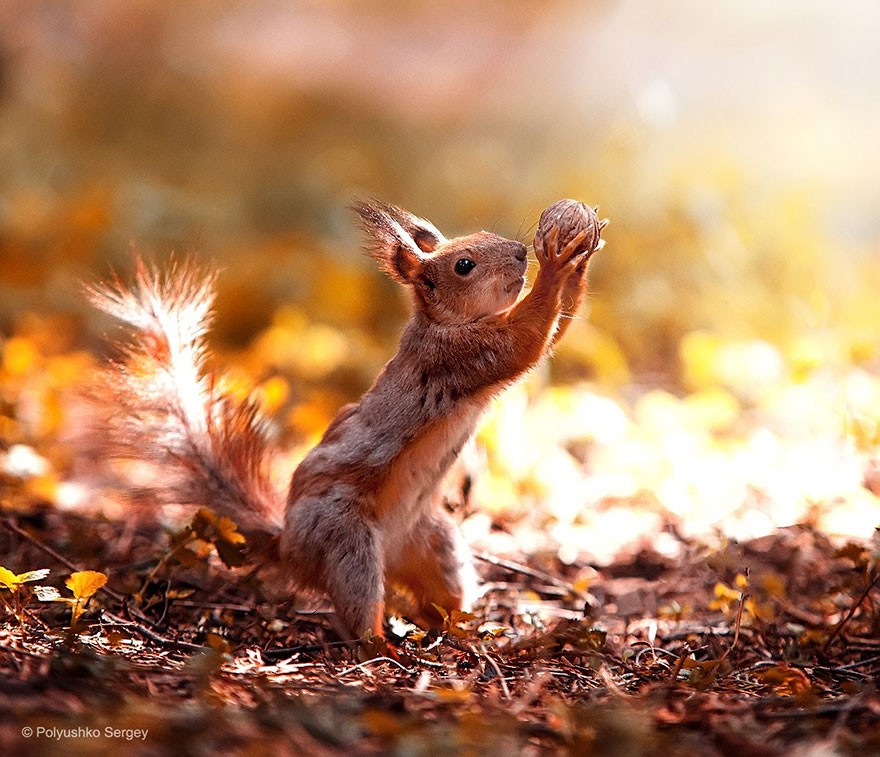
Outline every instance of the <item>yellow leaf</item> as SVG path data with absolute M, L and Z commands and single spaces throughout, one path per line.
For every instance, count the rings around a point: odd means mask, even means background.
M 459 689 L 455 688 L 437 688 L 432 690 L 432 695 L 435 700 L 443 703 L 452 704 L 466 703 L 472 699 L 472 693 L 471 688 L 463 687 Z
M 19 583 L 15 574 L 4 567 L 0 567 L 0 584 L 12 591 L 17 590 Z
M 786 577 L 783 575 L 774 571 L 771 571 L 761 577 L 760 582 L 760 586 L 767 595 L 774 597 L 781 598 L 785 596 L 786 588 Z
M 680 340 L 679 349 L 684 381 L 686 385 L 693 390 L 709 387 L 715 385 L 715 364 L 721 345 L 721 340 L 714 334 L 704 331 L 694 331 L 687 334 Z
M 742 592 L 732 588 L 723 583 L 719 582 L 715 586 L 713 592 L 716 599 L 709 603 L 710 610 L 720 610 L 724 612 L 729 612 L 734 602 L 742 601 Z
M 16 592 L 21 584 L 40 580 L 46 577 L 50 571 L 49 569 L 43 569 L 16 574 L 4 567 L 0 567 L 0 585 L 4 586 L 11 591 Z
M 796 696 L 804 693 L 811 688 L 811 682 L 807 675 L 799 669 L 789 667 L 783 663 L 768 668 L 758 673 L 757 677 L 780 696 Z
M 102 587 L 107 583 L 108 578 L 104 573 L 88 570 L 74 573 L 65 581 L 66 585 L 73 594 L 76 599 L 86 599 L 92 596 Z
M 202 508 L 197 513 L 190 526 L 193 532 L 200 539 L 214 546 L 218 554 L 227 567 L 240 567 L 244 562 L 244 553 L 243 546 L 246 542 L 245 537 L 238 532 L 236 522 L 224 516 L 219 516 L 209 510 Z
M 509 630 L 509 626 L 487 622 L 480 625 L 477 630 L 479 636 L 484 637 L 495 638 Z
M 36 347 L 28 340 L 22 337 L 13 337 L 6 340 L 3 355 L 3 367 L 12 376 L 23 376 L 35 368 L 40 356 Z
M 20 574 L 16 577 L 19 583 L 26 583 L 41 580 L 50 574 L 50 569 L 39 569 L 41 570 L 30 571 Z
M 371 734 L 386 737 L 393 736 L 399 733 L 402 729 L 405 722 L 403 718 L 379 709 L 370 709 L 363 713 L 361 717 L 361 721 L 364 726 Z
M 257 395 L 263 412 L 270 416 L 275 414 L 282 407 L 289 397 L 290 392 L 288 382 L 281 376 L 275 375 L 263 382 L 258 389 Z
M 247 541 L 244 536 L 238 532 L 236 523 L 228 517 L 222 516 L 217 520 L 216 527 L 220 538 L 232 544 L 243 544 Z
M 116 647 L 131 638 L 131 637 L 119 630 L 111 630 L 104 633 L 111 646 Z
M 724 600 L 736 601 L 740 599 L 741 595 L 741 592 L 734 590 L 719 581 L 715 586 L 713 591 L 715 596 L 719 599 Z
M 231 652 L 232 648 L 228 641 L 218 634 L 214 633 L 208 633 L 206 636 L 206 644 L 212 649 L 222 654 L 227 654 Z
M 450 622 L 457 623 L 464 623 L 476 620 L 477 616 L 475 614 L 461 610 L 453 609 L 449 617 Z
M 729 428 L 735 423 L 740 413 L 740 407 L 738 401 L 730 392 L 718 387 L 699 389 L 684 399 L 684 407 L 692 424 L 696 428 L 719 432 Z
M 27 483 L 27 493 L 37 499 L 52 503 L 57 502 L 58 486 L 58 481 L 56 476 L 51 472 L 45 475 L 40 475 L 29 479 Z

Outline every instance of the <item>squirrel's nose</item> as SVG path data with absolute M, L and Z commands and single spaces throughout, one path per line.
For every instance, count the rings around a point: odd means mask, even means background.
M 526 246 L 521 243 L 517 242 L 515 244 L 514 257 L 519 261 L 525 261 L 527 256 L 527 250 Z

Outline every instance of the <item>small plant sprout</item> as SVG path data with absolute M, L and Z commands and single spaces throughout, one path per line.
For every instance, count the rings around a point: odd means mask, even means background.
M 67 603 L 71 608 L 71 617 L 70 628 L 74 627 L 82 613 L 88 600 L 107 583 L 108 577 L 100 572 L 88 570 L 75 572 L 64 583 L 73 595 L 72 597 L 63 597 L 55 587 L 42 586 L 34 588 L 40 601 Z
M 0 597 L 5 605 L 15 616 L 23 627 L 24 610 L 31 595 L 30 589 L 24 585 L 41 580 L 50 573 L 50 569 L 43 569 L 16 574 L 4 567 L 0 567 L 0 588 L 8 590 L 12 594 L 13 603 L 11 607 L 1 593 Z

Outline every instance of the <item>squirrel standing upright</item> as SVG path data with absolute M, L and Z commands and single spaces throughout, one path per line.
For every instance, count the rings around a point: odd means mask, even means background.
M 466 608 L 476 593 L 476 576 L 463 538 L 439 501 L 438 488 L 492 397 L 538 363 L 562 335 L 585 292 L 587 259 L 599 245 L 600 225 L 591 231 L 540 227 L 534 246 L 540 267 L 532 290 L 520 301 L 527 265 L 526 246 L 485 231 L 448 240 L 429 222 L 392 205 L 370 200 L 354 204 L 372 256 L 394 281 L 408 288 L 415 308 L 396 353 L 358 403 L 345 406 L 295 471 L 286 501 L 274 490 L 266 470 L 268 445 L 255 401 L 238 402 L 220 392 L 207 365 L 205 335 L 212 317 L 215 276 L 189 264 L 162 273 L 138 261 L 133 285 L 116 280 L 90 290 L 92 303 L 133 327 L 134 334 L 119 360 L 108 365 L 96 394 L 109 404 L 108 439 L 114 453 L 160 464 L 163 476 L 152 492 L 168 502 L 206 506 L 236 521 L 247 536 L 267 537 L 272 558 L 280 561 L 296 585 L 328 593 L 344 630 L 354 637 L 382 633 L 386 584 L 402 584 L 418 603 L 414 619 L 429 626 L 441 619 L 435 606 L 449 610 Z

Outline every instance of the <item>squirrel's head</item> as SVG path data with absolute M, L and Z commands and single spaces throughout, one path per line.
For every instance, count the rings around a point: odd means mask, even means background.
M 513 305 L 522 290 L 527 263 L 527 248 L 522 244 L 485 231 L 448 240 L 429 222 L 394 206 L 373 200 L 356 203 L 353 207 L 360 217 L 361 225 L 368 238 L 367 250 L 394 281 L 411 288 L 418 308 L 432 320 L 450 323 L 463 323 L 504 311 Z

